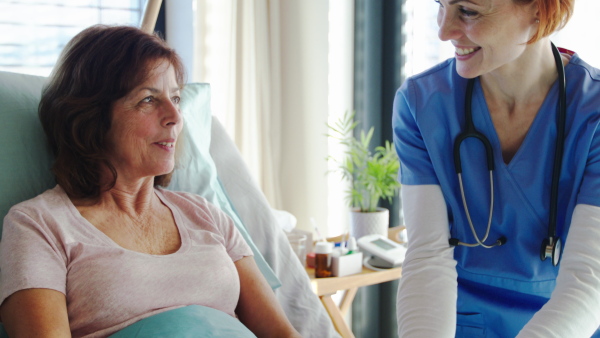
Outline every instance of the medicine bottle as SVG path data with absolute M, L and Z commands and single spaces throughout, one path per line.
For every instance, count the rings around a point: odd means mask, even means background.
M 319 278 L 332 276 L 332 270 L 331 266 L 332 260 L 332 254 L 334 243 L 328 242 L 317 242 L 315 245 L 315 277 Z
M 359 251 L 355 237 L 350 237 L 349 241 L 348 239 L 347 247 L 348 251 L 347 254 L 351 254 Z

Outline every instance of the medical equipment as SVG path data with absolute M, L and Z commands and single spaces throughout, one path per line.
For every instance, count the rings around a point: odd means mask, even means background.
M 389 268 L 401 265 L 405 258 L 406 251 L 406 247 L 387 238 L 378 234 L 373 234 L 369 235 L 366 235 L 358 239 L 358 245 L 365 253 L 365 257 L 371 255 L 382 260 L 384 265 L 386 262 Z
M 501 236 L 494 243 L 485 244 L 491 228 L 494 202 L 494 189 L 493 180 L 494 162 L 491 143 L 487 137 L 478 131 L 474 126 L 471 109 L 473 89 L 475 80 L 471 78 L 467 84 L 465 104 L 465 130 L 456 137 L 453 152 L 455 169 L 458 176 L 463 205 L 471 231 L 477 243 L 462 242 L 457 238 L 450 238 L 449 243 L 453 246 L 459 246 L 474 247 L 481 246 L 488 249 L 494 247 L 504 245 L 507 240 L 505 236 Z M 460 155 L 460 145 L 466 139 L 473 137 L 477 139 L 484 145 L 490 181 L 490 205 L 488 222 L 485 235 L 480 239 L 472 222 L 465 196 L 462 177 L 462 169 Z M 539 258 L 543 261 L 550 256 L 555 267 L 560 260 L 561 242 L 556 233 L 556 225 L 558 197 L 558 188 L 564 144 L 566 113 L 566 83 L 563 63 L 559 51 L 552 42 L 551 45 L 558 74 L 559 88 L 557 127 L 557 138 L 555 148 L 550 199 L 550 210 L 548 230 L 548 237 L 543 239 Z

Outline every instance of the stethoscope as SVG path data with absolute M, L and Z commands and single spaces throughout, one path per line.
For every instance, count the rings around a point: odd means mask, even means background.
M 492 147 L 488 138 L 474 128 L 471 109 L 473 90 L 475 79 L 470 79 L 467 84 L 465 104 L 465 130 L 456 137 L 453 152 L 455 168 L 458 177 L 463 205 L 471 231 L 477 243 L 468 243 L 462 242 L 457 238 L 450 238 L 449 243 L 453 246 L 459 246 L 474 247 L 481 246 L 488 249 L 505 244 L 507 240 L 505 236 L 501 236 L 494 242 L 490 244 L 485 243 L 490 232 L 494 205 L 494 186 L 493 181 L 494 161 Z M 466 139 L 472 137 L 478 139 L 484 145 L 490 182 L 490 208 L 486 232 L 483 238 L 479 237 L 472 222 L 465 196 L 462 177 L 462 169 L 460 155 L 460 145 Z M 555 45 L 551 43 L 553 53 L 558 73 L 559 89 L 557 125 L 557 137 L 553 167 L 550 201 L 550 210 L 548 230 L 548 237 L 544 238 L 541 246 L 540 257 L 542 261 L 550 257 L 554 266 L 560 261 L 561 241 L 556 232 L 558 193 L 558 189 L 564 145 L 566 113 L 566 82 L 563 63 L 559 52 Z

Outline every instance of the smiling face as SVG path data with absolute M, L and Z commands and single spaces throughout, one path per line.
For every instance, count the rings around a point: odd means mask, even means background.
M 456 68 L 459 75 L 466 78 L 473 78 L 493 71 L 500 68 L 509 67 L 524 54 L 528 47 L 527 43 L 536 32 L 536 14 L 537 8 L 535 2 L 527 5 L 515 5 L 512 0 L 439 0 L 440 7 L 438 12 L 439 38 L 443 41 L 449 41 L 456 47 Z
M 108 155 L 119 176 L 119 179 L 133 180 L 167 174 L 173 170 L 175 163 L 175 145 L 183 126 L 183 121 L 179 107 L 180 91 L 172 65 L 166 60 L 153 61 L 150 67 L 150 76 L 142 83 L 125 96 L 119 99 L 113 104 L 111 127 L 107 135 Z

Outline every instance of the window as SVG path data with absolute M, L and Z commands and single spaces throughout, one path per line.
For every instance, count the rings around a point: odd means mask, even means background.
M 566 48 L 576 52 L 587 63 L 595 67 L 600 67 L 600 44 L 596 43 L 600 37 L 600 30 L 593 28 L 593 22 L 596 22 L 597 16 L 600 11 L 600 1 L 596 0 L 576 0 L 574 14 L 564 29 L 555 33 L 550 39 L 558 46 Z
M 406 0 L 404 7 L 405 19 L 404 30 L 406 38 L 403 50 L 405 63 L 402 69 L 404 78 L 417 74 L 446 59 L 454 56 L 454 49 L 450 42 L 439 41 L 438 34 L 437 15 L 439 4 L 432 0 Z
M 26 0 L 12 1 L 0 0 L 0 66 L 0 70 L 21 73 L 26 73 L 35 75 L 48 76 L 65 44 L 80 31 L 93 24 L 110 24 L 139 25 L 146 0 Z

